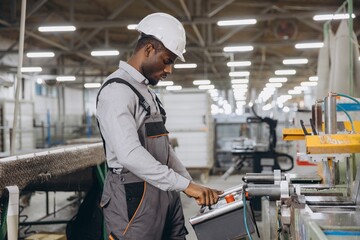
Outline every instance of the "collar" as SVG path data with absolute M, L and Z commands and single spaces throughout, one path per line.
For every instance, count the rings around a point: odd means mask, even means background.
M 119 68 L 123 69 L 125 71 L 134 79 L 138 82 L 147 85 L 149 84 L 149 81 L 138 71 L 132 66 L 126 62 L 124 61 L 120 61 L 119 66 Z

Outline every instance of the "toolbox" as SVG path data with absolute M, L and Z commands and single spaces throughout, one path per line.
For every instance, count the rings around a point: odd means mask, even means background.
M 250 234 L 255 232 L 254 217 L 250 208 L 247 204 L 244 205 L 241 195 L 243 194 L 235 193 L 231 196 L 232 201 L 227 202 L 229 194 L 220 198 L 217 204 L 204 208 L 200 209 L 199 213 L 190 219 L 190 223 L 194 229 L 197 236 L 198 240 L 233 240 L 240 239 L 247 235 L 244 219 L 244 206 L 246 209 L 246 225 Z

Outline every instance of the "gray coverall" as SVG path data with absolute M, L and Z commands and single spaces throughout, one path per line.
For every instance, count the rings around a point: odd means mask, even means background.
M 103 209 L 107 232 L 110 239 L 147 239 L 151 240 L 172 239 L 184 239 L 187 232 L 184 224 L 184 220 L 182 208 L 178 191 L 164 191 L 134 174 L 124 167 L 120 169 L 110 167 L 110 170 L 107 175 L 101 202 Z M 170 165 L 169 160 L 170 150 L 169 146 L 168 133 L 164 125 L 165 113 L 158 98 L 150 104 L 144 98 L 136 89 L 132 89 L 136 94 L 139 99 L 141 108 L 147 112 L 144 120 L 137 130 L 139 140 L 144 148 L 158 161 L 163 165 Z M 160 112 L 151 110 L 155 103 L 160 108 Z M 101 118 L 98 117 L 100 128 L 101 130 Z M 98 96 L 105 86 L 105 83 L 100 90 Z M 135 84 L 128 83 L 134 87 Z

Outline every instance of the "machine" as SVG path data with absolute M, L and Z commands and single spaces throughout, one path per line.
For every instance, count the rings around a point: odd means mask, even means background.
M 254 198 L 261 197 L 262 230 L 260 234 L 260 239 L 292 239 L 296 240 L 313 239 L 325 240 L 330 239 L 360 239 L 360 165 L 356 159 L 356 153 L 360 153 L 360 134 L 356 133 L 360 131 L 360 122 L 353 122 L 349 114 L 345 110 L 350 122 L 337 122 L 337 109 L 344 110 L 337 102 L 339 97 L 346 97 L 360 104 L 357 99 L 341 94 L 330 93 L 323 101 L 317 101 L 314 106 L 310 122 L 311 128 L 306 128 L 302 121 L 302 129 L 284 129 L 283 136 L 285 140 L 305 140 L 306 152 L 300 155 L 319 165 L 318 174 L 313 175 L 307 174 L 303 175 L 280 172 L 282 170 L 275 170 L 271 173 L 250 173 L 245 175 L 243 179 L 244 183 L 233 188 L 233 192 L 241 188 L 242 201 L 240 205 L 242 210 L 246 212 L 246 201 L 250 201 Z M 220 215 L 219 209 L 215 208 L 199 214 L 190 220 L 198 234 L 195 220 L 202 219 L 201 223 L 206 227 L 207 216 L 226 219 L 229 212 L 224 210 Z M 248 221 L 242 221 L 239 225 L 239 234 L 246 232 L 250 240 L 255 231 L 251 228 L 254 223 L 250 221 L 250 226 L 243 223 Z M 215 239 L 238 239 L 238 237 L 224 237 Z M 324 115 L 324 122 L 321 120 Z

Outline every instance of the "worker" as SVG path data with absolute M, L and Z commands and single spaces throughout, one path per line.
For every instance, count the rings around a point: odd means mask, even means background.
M 177 58 L 184 62 L 183 53 L 185 49 L 186 40 L 185 31 L 181 23 L 173 16 L 163 13 L 154 13 L 147 16 L 137 25 L 137 29 L 140 33 L 136 46 L 127 62 L 121 61 L 117 70 L 107 77 L 99 91 L 97 99 L 97 117 L 105 148 L 108 169 L 101 201 L 107 232 L 109 239 L 161 240 L 184 239 L 187 233 L 180 198 L 181 190 L 188 196 L 194 198 L 199 205 L 212 205 L 218 201 L 218 196 L 222 191 L 215 190 L 195 183 L 169 144 L 168 132 L 165 127 L 166 113 L 160 101 L 153 90 L 148 86 L 154 86 L 173 72 L 172 68 Z

